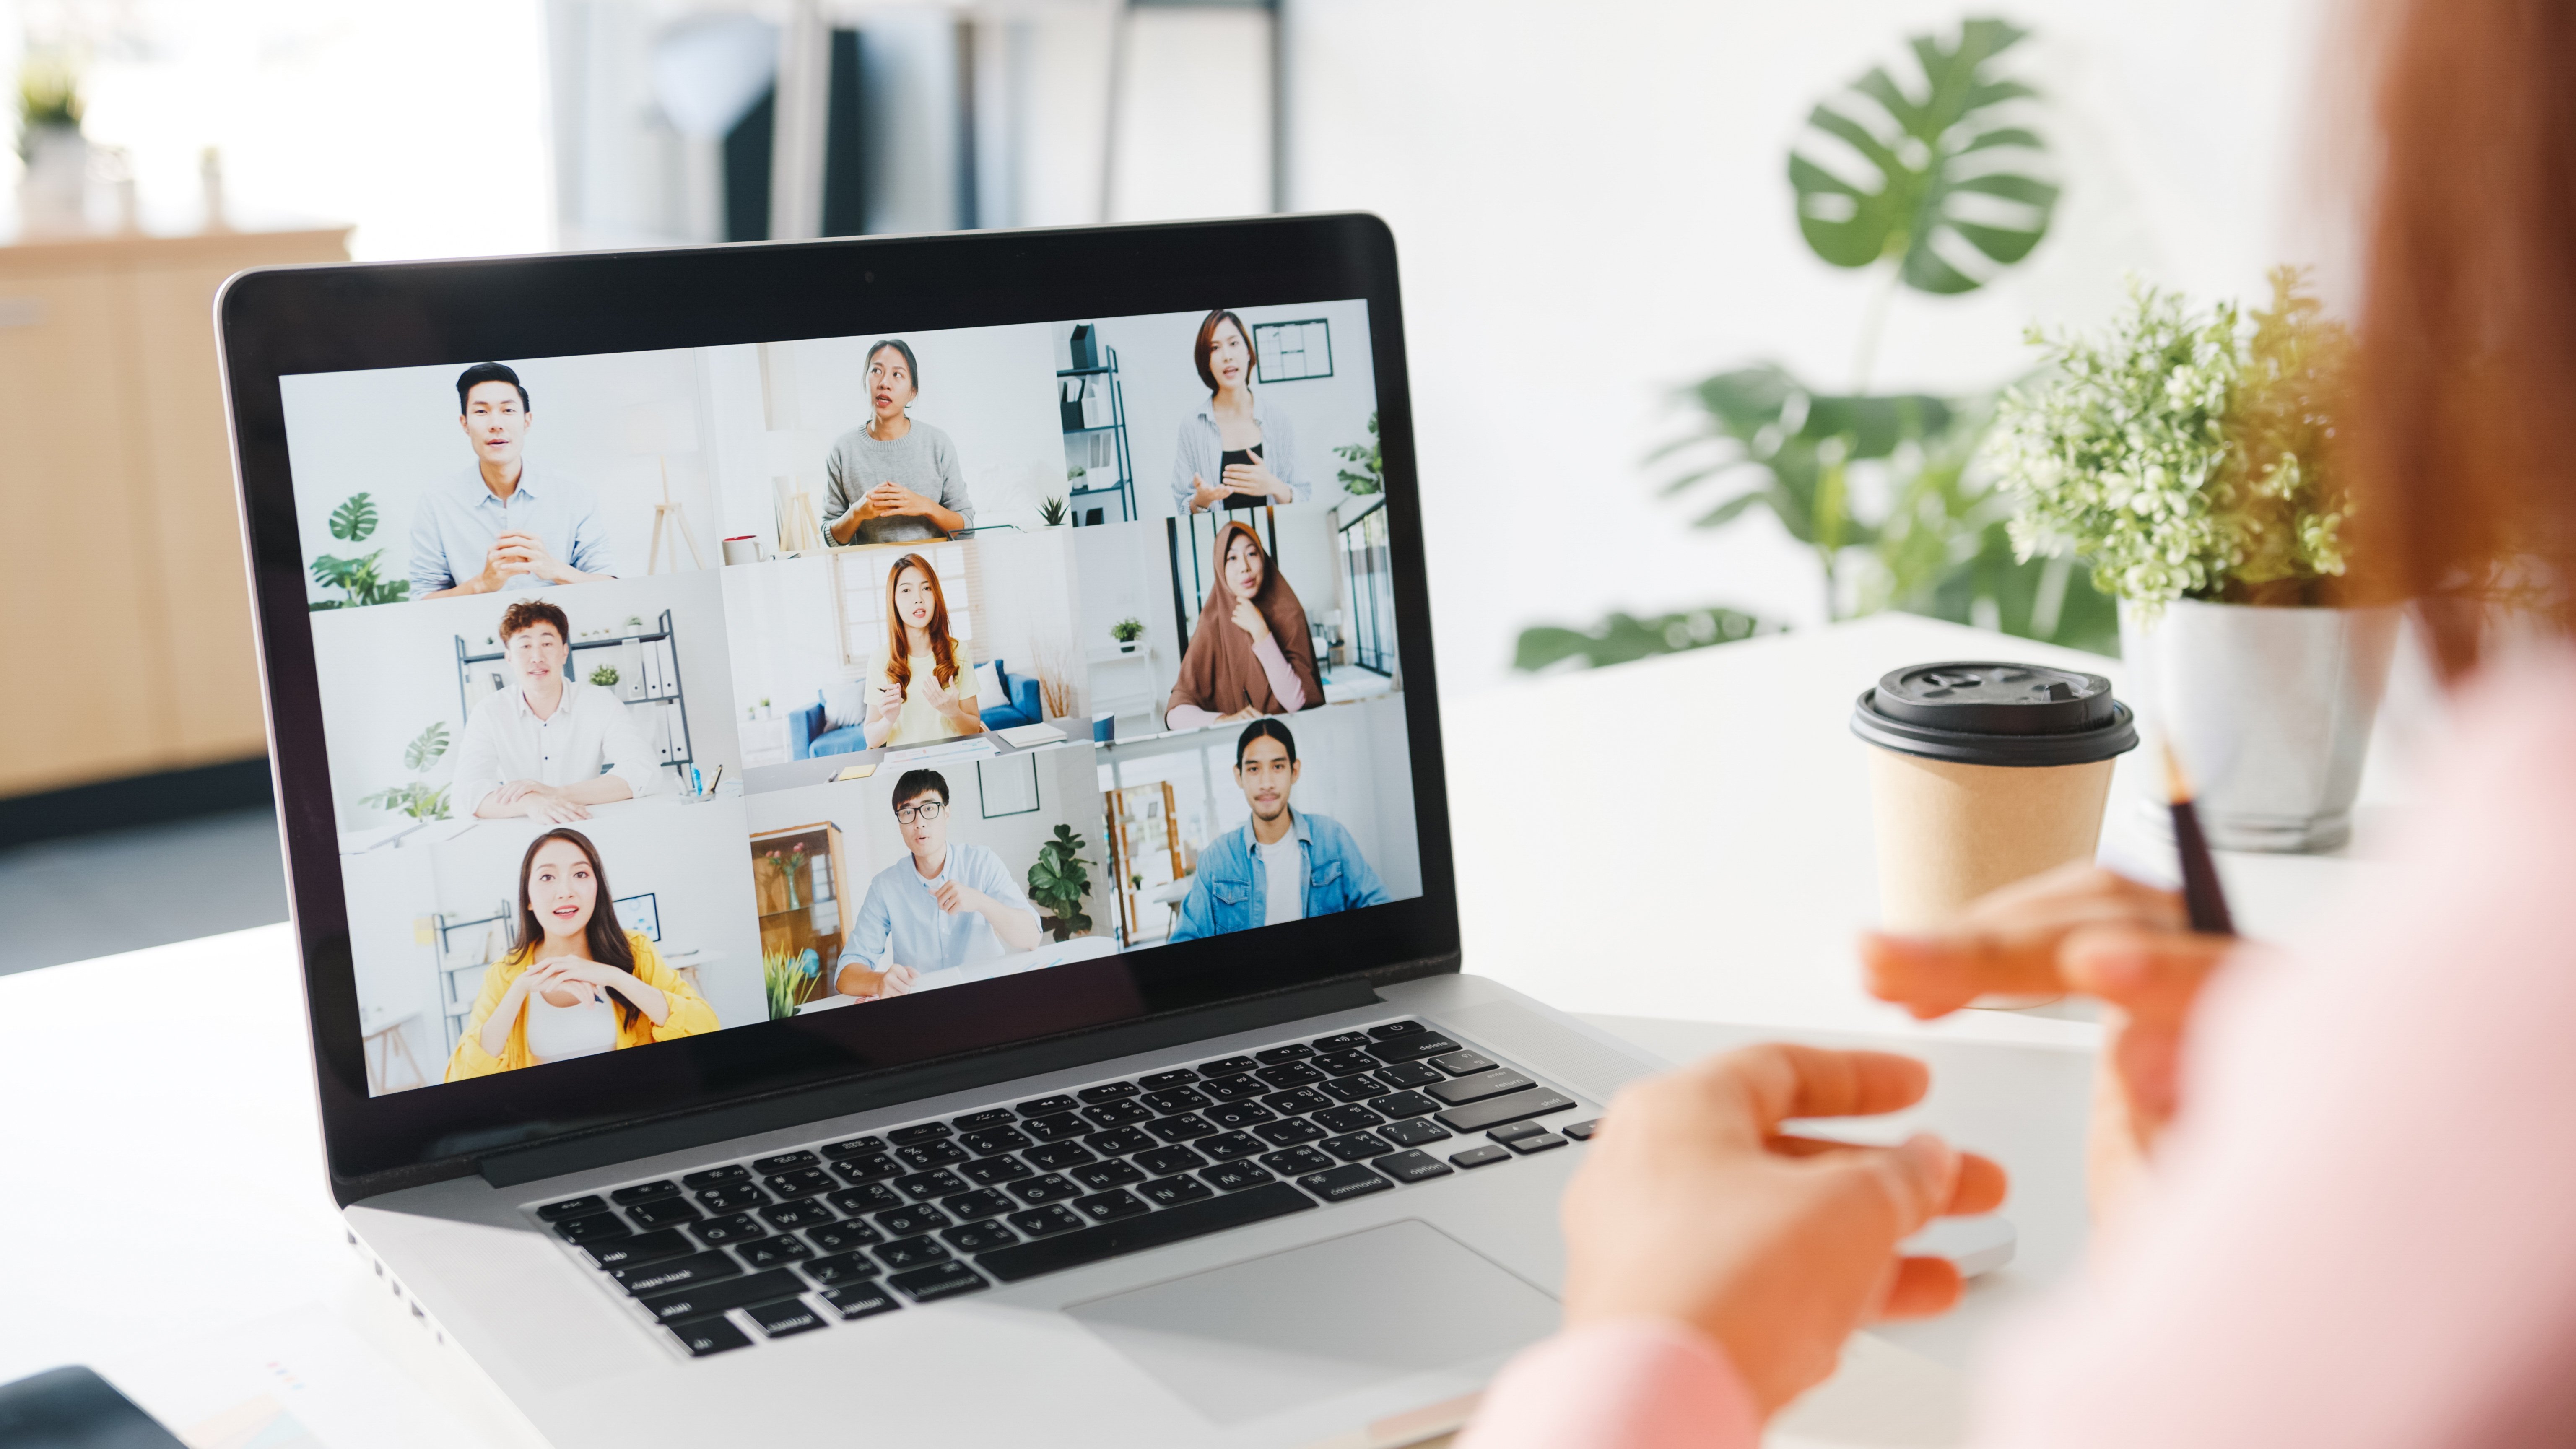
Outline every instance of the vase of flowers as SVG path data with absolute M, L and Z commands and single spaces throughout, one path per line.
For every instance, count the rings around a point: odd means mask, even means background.
M 2197 313 L 2180 298 L 2133 282 L 2128 306 L 2101 337 L 2031 335 L 2051 366 L 2042 382 L 2006 394 L 1987 453 L 2018 504 L 2011 535 L 2022 557 L 2075 554 L 2091 565 L 2095 585 L 2118 600 L 2128 694 L 2144 721 L 2170 743 L 2193 781 L 2201 820 L 2219 846 L 2274 851 L 2330 850 L 2347 840 L 2368 740 L 2393 655 L 2397 610 L 2357 606 L 2344 582 L 2350 503 L 2337 453 L 2336 420 L 2352 345 L 2347 329 L 2326 319 L 2294 270 L 2275 271 L 2270 309 L 2245 312 L 2228 303 Z M 2165 821 L 2160 800 L 2146 818 Z

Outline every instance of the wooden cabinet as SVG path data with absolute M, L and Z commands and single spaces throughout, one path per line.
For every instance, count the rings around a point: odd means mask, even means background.
M 211 308 L 222 280 L 247 266 L 346 260 L 346 228 L 295 232 L 87 238 L 0 247 L 0 438 L 0 533 L 13 555 L 0 573 L 0 666 L 14 707 L 0 713 L 0 797 L 260 756 L 266 740 Z
M 850 914 L 860 904 L 847 870 L 842 831 L 836 824 L 825 822 L 752 835 L 750 847 L 763 956 L 796 959 L 809 949 L 817 954 L 819 974 L 809 981 L 798 1000 L 811 1000 L 830 993 Z

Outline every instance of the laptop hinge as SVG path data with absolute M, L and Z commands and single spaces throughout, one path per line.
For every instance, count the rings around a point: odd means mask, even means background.
M 1000 1049 L 926 1067 L 902 1069 L 486 1155 L 476 1164 L 481 1176 L 495 1189 L 859 1112 L 1305 1018 L 1379 1005 L 1380 997 L 1368 980 L 1346 980 L 1238 1001 L 1062 1038 Z

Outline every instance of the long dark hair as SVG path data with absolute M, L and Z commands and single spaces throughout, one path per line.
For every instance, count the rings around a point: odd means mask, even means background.
M 889 631 L 887 676 L 899 690 L 908 690 L 911 679 L 909 638 L 906 625 L 896 610 L 896 593 L 903 570 L 915 567 L 923 573 L 933 596 L 933 608 L 928 628 L 934 672 L 943 687 L 949 685 L 960 671 L 954 661 L 947 606 L 936 570 L 920 554 L 906 553 L 888 571 L 886 611 Z
M 636 961 L 630 943 L 616 918 L 613 897 L 598 849 L 588 837 L 573 829 L 559 826 L 536 837 L 526 849 L 518 874 L 517 952 L 533 964 L 536 949 L 546 934 L 532 907 L 528 888 L 535 855 L 550 841 L 563 840 L 574 844 L 586 856 L 597 886 L 594 906 L 585 930 L 585 941 L 594 960 L 632 973 Z M 611 991 L 610 998 L 617 1010 L 621 1029 L 630 1028 L 640 1012 L 621 996 Z

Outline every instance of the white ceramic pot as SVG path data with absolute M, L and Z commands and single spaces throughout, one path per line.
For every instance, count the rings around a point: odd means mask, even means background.
M 20 183 L 22 227 L 31 235 L 57 235 L 81 232 L 86 227 L 86 205 L 91 148 L 88 139 L 75 127 L 47 125 L 35 128 L 26 138 L 26 167 Z
M 2194 787 L 2200 819 L 2214 845 L 2232 849 L 2289 852 L 2330 850 L 2346 843 L 2375 715 L 2387 682 L 2399 617 L 2396 608 L 2350 609 L 2244 606 L 2184 600 L 2167 606 L 2148 623 L 2138 605 L 2122 602 L 2119 623 L 2127 679 L 2123 693 L 2152 735 L 2170 741 Z M 2145 802 L 2149 821 L 2170 830 L 2161 798 Z

